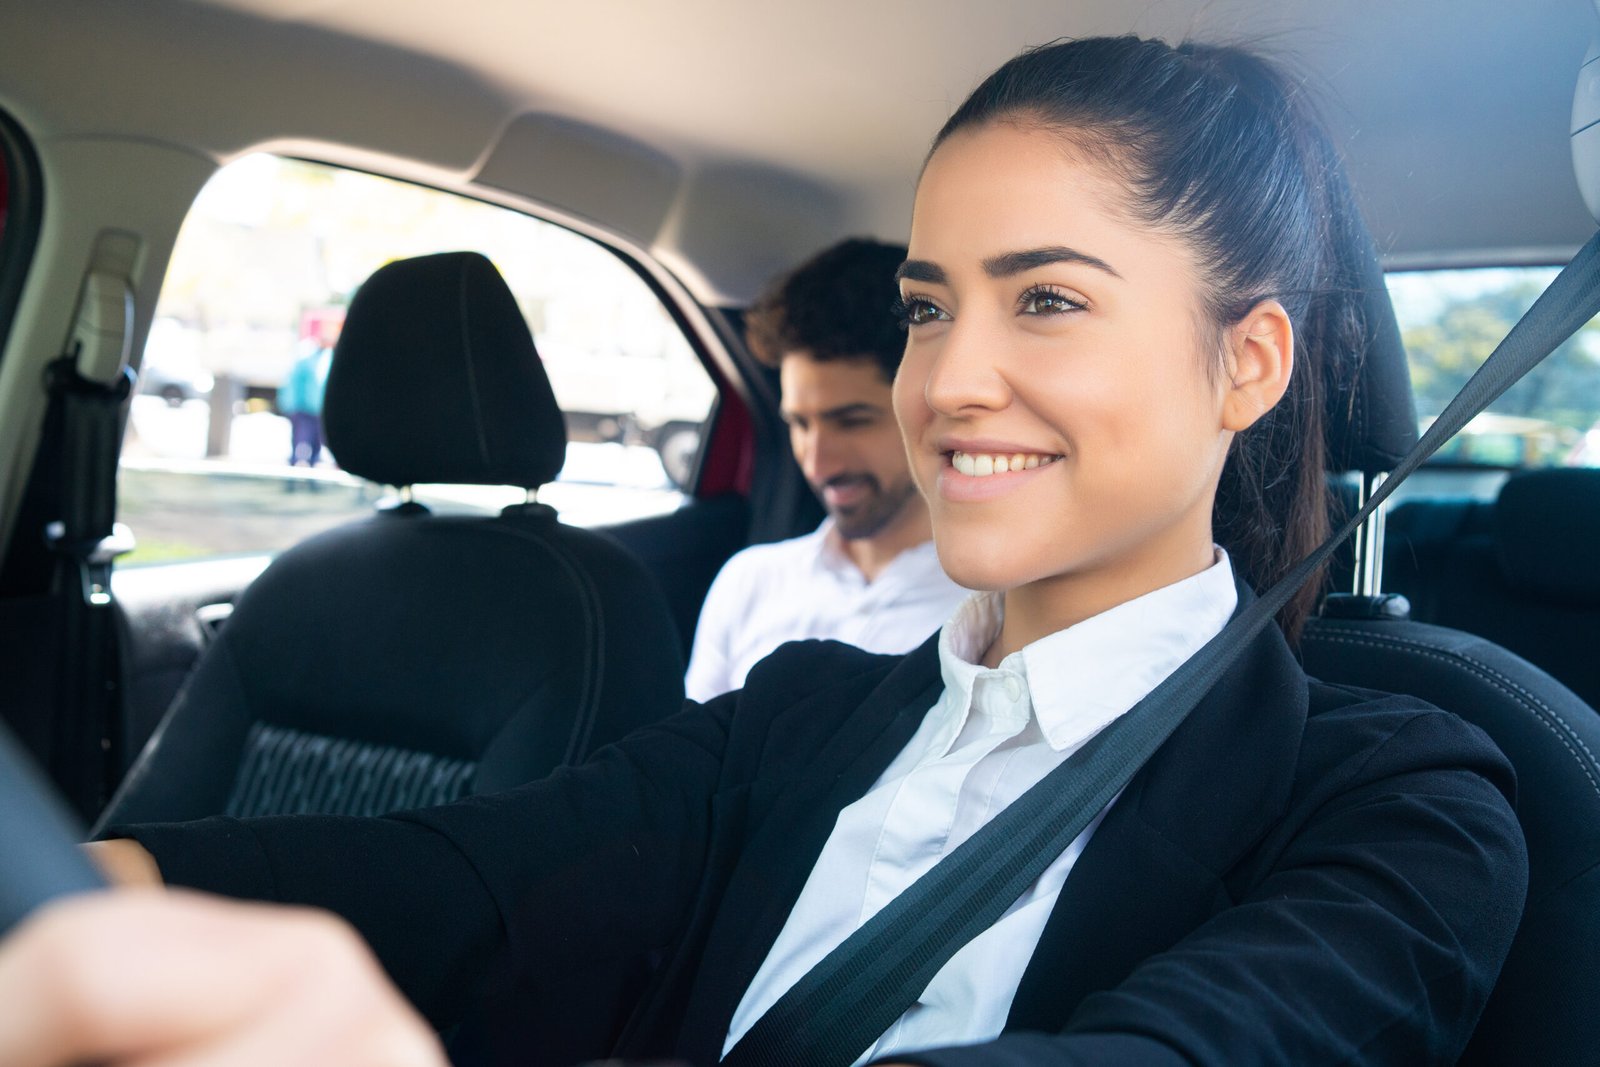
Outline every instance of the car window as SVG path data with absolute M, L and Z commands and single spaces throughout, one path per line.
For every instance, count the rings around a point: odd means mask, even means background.
M 198 197 L 177 240 L 145 349 L 123 449 L 118 514 L 134 531 L 140 546 L 124 563 L 276 551 L 308 535 L 368 511 L 385 490 L 345 474 L 321 441 L 318 413 L 328 356 L 352 293 L 373 270 L 395 259 L 442 251 L 475 250 L 487 255 L 504 275 L 526 317 L 568 424 L 570 443 L 561 480 L 540 492 L 571 523 L 595 525 L 670 511 L 682 504 L 716 390 L 686 339 L 653 290 L 621 258 L 588 237 L 518 212 L 428 188 L 325 165 L 258 153 L 221 169 Z M 476 486 L 418 486 L 415 497 L 438 512 L 490 513 L 522 499 L 521 489 Z
M 1421 427 L 1426 428 L 1556 275 L 1556 267 L 1510 267 L 1486 269 L 1391 272 L 1388 284 L 1406 348 Z M 1431 465 L 1505 470 L 1552 466 L 1600 466 L 1600 319 L 1587 324 L 1434 455 Z

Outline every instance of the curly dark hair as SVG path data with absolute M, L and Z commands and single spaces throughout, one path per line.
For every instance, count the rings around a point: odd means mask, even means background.
M 764 364 L 776 367 L 786 353 L 801 352 L 818 361 L 869 358 L 876 362 L 886 379 L 892 381 L 903 355 L 905 336 L 893 312 L 897 294 L 895 273 L 906 258 L 907 247 L 856 236 L 834 244 L 769 284 L 749 309 L 746 320 L 746 340 L 753 354 Z

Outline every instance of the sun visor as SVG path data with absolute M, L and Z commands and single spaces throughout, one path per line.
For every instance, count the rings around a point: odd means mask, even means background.
M 856 228 L 849 199 L 838 190 L 795 172 L 752 162 L 728 160 L 705 164 L 695 170 L 652 252 L 681 278 L 704 302 L 746 305 L 765 282 Z
M 531 198 L 581 218 L 603 220 L 608 229 L 617 230 L 643 244 L 649 244 L 662 228 L 677 197 L 683 170 L 674 159 L 654 147 L 609 130 L 546 113 L 526 113 L 510 122 L 475 177 L 478 183 Z

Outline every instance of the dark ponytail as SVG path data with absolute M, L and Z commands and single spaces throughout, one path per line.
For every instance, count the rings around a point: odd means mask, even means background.
M 961 129 L 996 122 L 1028 124 L 1059 135 L 1120 171 L 1133 215 L 1153 227 L 1179 236 L 1194 247 L 1220 361 L 1222 332 L 1264 299 L 1278 299 L 1294 323 L 1297 355 L 1289 388 L 1275 408 L 1235 438 L 1215 497 L 1214 534 L 1244 578 L 1259 589 L 1274 582 L 1327 537 L 1329 502 L 1324 473 L 1324 376 L 1339 380 L 1352 372 L 1337 363 L 1355 359 L 1364 351 L 1357 279 L 1350 277 L 1348 245 L 1357 215 L 1342 165 L 1300 87 L 1266 61 L 1240 49 L 1119 37 L 1062 42 L 1030 50 L 1008 62 L 983 82 L 946 123 L 933 148 Z M 1279 622 L 1293 640 L 1315 604 L 1321 585 L 1318 575 L 1281 612 Z

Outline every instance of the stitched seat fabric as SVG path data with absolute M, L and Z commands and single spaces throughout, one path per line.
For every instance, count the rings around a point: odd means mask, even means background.
M 476 762 L 448 759 L 428 753 L 319 735 L 259 723 L 251 728 L 225 814 L 236 817 L 270 814 L 318 814 L 375 815 L 394 810 L 435 805 L 457 799 L 468 791 L 476 770 Z

